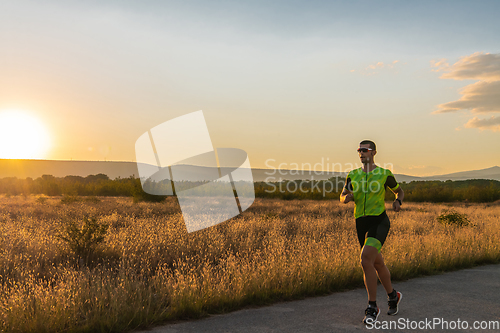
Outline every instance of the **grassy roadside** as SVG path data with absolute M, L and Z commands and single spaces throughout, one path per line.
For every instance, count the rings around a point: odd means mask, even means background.
M 257 199 L 251 208 L 238 217 L 217 226 L 187 235 L 176 201 L 133 204 L 130 198 L 113 198 L 64 204 L 58 199 L 39 200 L 34 197 L 0 197 L 0 326 L 2 330 L 12 332 L 120 332 L 168 320 L 195 318 L 211 313 L 219 313 L 251 305 L 257 305 L 338 291 L 362 285 L 362 273 L 358 261 L 359 249 L 356 238 L 351 206 L 332 201 Z M 451 205 L 406 203 L 400 213 L 388 212 L 391 222 L 391 231 L 382 252 L 395 280 L 500 261 L 500 229 L 497 225 L 500 215 L 500 204 Z M 64 240 L 58 237 L 69 221 L 81 221 L 83 216 L 92 216 L 102 225 L 108 226 L 103 242 L 80 259 Z M 474 225 L 459 228 L 438 223 L 437 218 L 443 211 L 451 208 L 467 216 Z

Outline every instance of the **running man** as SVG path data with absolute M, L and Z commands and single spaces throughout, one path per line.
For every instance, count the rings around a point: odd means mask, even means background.
M 388 315 L 396 315 L 398 311 L 398 305 L 402 297 L 401 293 L 396 291 L 392 286 L 390 273 L 384 262 L 381 250 L 390 228 L 390 222 L 386 213 L 384 200 L 387 187 L 397 196 L 393 204 L 394 211 L 399 212 L 404 198 L 404 193 L 390 170 L 382 168 L 374 164 L 374 157 L 376 153 L 376 144 L 369 140 L 364 140 L 359 144 L 358 153 L 363 166 L 349 172 L 347 179 L 339 200 L 345 204 L 353 200 L 355 204 L 354 213 L 359 244 L 362 248 L 360 257 L 364 275 L 364 281 L 368 295 L 368 307 L 365 311 L 365 317 L 363 321 L 366 325 L 377 320 L 380 310 L 376 304 L 377 282 L 377 275 L 388 295 Z

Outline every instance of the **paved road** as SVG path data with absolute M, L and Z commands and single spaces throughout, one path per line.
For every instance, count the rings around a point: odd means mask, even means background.
M 368 331 L 403 332 L 500 332 L 500 326 L 493 329 L 472 329 L 475 321 L 486 321 L 478 324 L 487 325 L 490 320 L 500 323 L 500 265 L 488 265 L 434 276 L 412 279 L 405 282 L 394 283 L 395 288 L 403 293 L 399 314 L 391 317 L 386 314 L 387 306 L 382 286 L 379 286 L 378 304 L 382 311 L 379 317 L 379 324 L 396 325 L 394 329 L 367 329 L 362 323 L 366 301 L 366 293 L 364 289 L 360 289 L 296 301 L 286 302 L 255 309 L 246 309 L 222 315 L 211 316 L 204 319 L 177 323 L 159 327 L 139 333 L 188 333 L 221 332 L 235 333 L 260 332 L 264 333 L 273 332 L 349 332 Z M 464 329 L 466 324 L 467 320 L 468 329 Z M 423 327 L 427 319 L 427 327 Z M 447 321 L 448 329 L 443 321 Z M 422 329 L 418 329 L 419 321 Z

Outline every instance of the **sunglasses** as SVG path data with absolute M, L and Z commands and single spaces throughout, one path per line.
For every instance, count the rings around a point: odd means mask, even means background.
M 358 153 L 361 152 L 365 153 L 366 152 L 374 150 L 370 148 L 358 148 L 357 151 Z

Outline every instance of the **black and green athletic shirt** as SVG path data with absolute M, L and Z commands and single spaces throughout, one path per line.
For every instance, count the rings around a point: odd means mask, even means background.
M 344 188 L 353 193 L 355 205 L 354 214 L 355 218 L 366 216 L 376 216 L 382 214 L 385 210 L 385 205 L 384 201 L 386 188 L 390 189 L 394 192 L 400 187 L 391 171 L 377 166 L 376 168 L 367 173 L 360 168 L 350 171 L 346 179 L 346 182 Z

